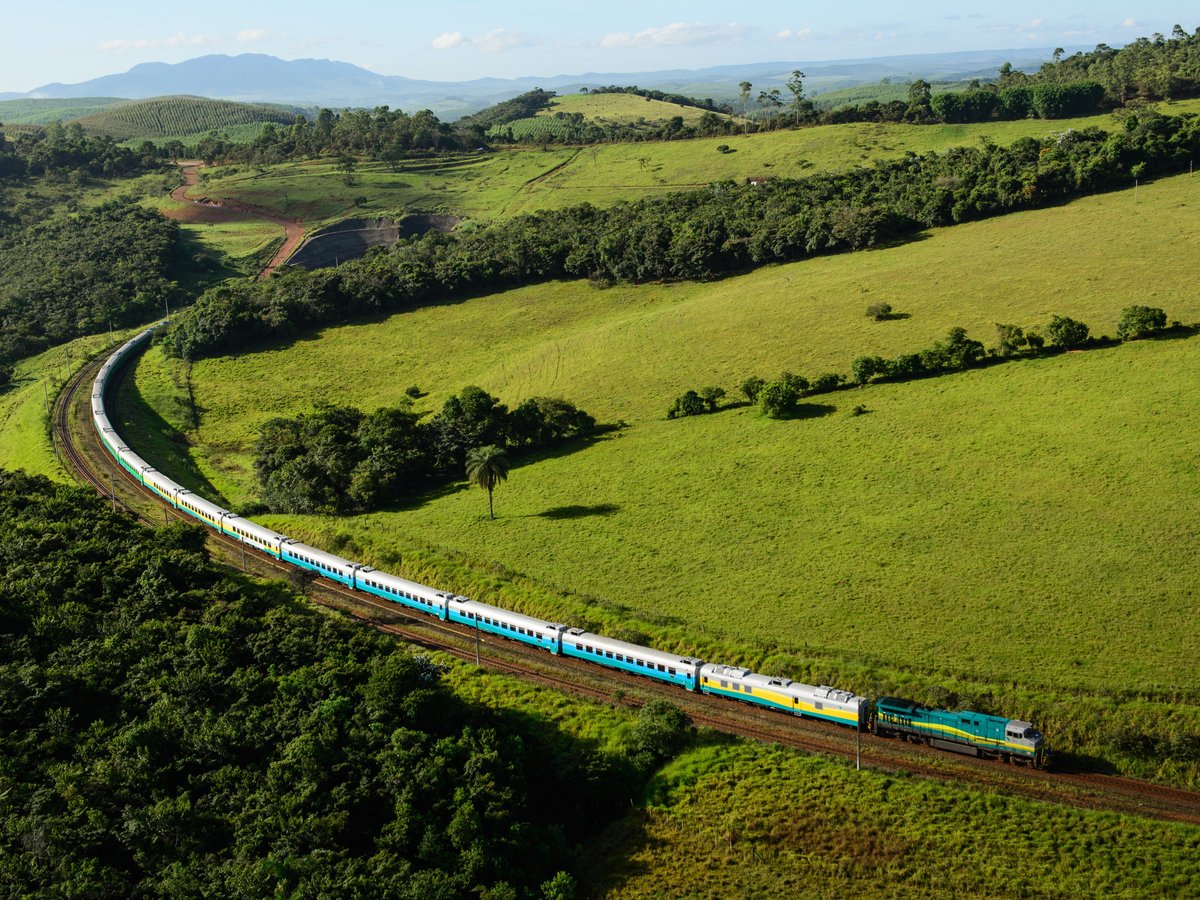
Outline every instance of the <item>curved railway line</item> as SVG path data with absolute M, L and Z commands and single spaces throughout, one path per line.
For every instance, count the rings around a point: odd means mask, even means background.
M 431 618 L 416 617 L 403 608 L 323 578 L 299 585 L 312 600 L 346 613 L 405 642 L 472 662 L 479 658 L 486 669 L 598 702 L 639 706 L 651 698 L 665 698 L 685 711 L 696 724 L 741 737 L 853 760 L 856 756 L 856 734 L 843 727 L 692 693 L 619 671 L 606 670 L 563 656 L 553 656 L 522 644 L 488 636 Z M 1200 825 L 1200 792 L 1083 770 L 1043 771 L 946 753 L 920 745 L 861 734 L 862 763 L 875 770 L 916 775 L 1089 809 L 1123 812 Z M 52 428 L 72 472 L 115 505 L 120 504 L 148 526 L 160 523 L 155 511 L 162 511 L 163 521 L 195 521 L 142 486 L 105 452 L 91 424 L 89 386 L 106 357 L 105 353 L 79 368 L 56 399 Z M 296 581 L 296 568 L 206 528 L 209 547 L 232 567 L 255 576 Z

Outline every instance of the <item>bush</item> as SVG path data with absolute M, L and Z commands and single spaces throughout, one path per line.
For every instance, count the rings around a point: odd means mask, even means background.
M 740 389 L 743 394 L 750 403 L 756 403 L 758 399 L 759 394 L 765 383 L 764 379 L 756 376 L 752 376 L 744 381 Z
M 1117 330 L 1118 339 L 1125 340 L 1137 339 L 1161 331 L 1166 328 L 1167 318 L 1163 309 L 1139 305 L 1123 308 Z
M 867 307 L 866 315 L 876 321 L 883 321 L 889 319 L 893 312 L 893 308 L 890 303 L 882 302 L 873 304 Z
M 689 390 L 677 398 L 667 413 L 667 419 L 673 419 L 681 417 L 700 415 L 709 411 L 704 399 L 694 390 Z
M 765 383 L 758 394 L 757 402 L 762 412 L 769 417 L 777 419 L 787 418 L 795 414 L 799 406 L 800 394 L 798 390 L 784 379 Z
M 1058 346 L 1064 349 L 1073 349 L 1083 346 L 1087 341 L 1089 333 L 1089 328 L 1086 324 L 1070 318 L 1054 315 L 1046 328 L 1046 336 L 1052 345 Z
M 718 408 L 719 401 L 726 396 L 726 392 L 723 388 L 717 387 L 705 387 L 698 393 L 706 405 L 709 412 L 715 412 Z
M 647 769 L 655 768 L 674 756 L 686 746 L 694 731 L 693 723 L 684 712 L 665 700 L 652 700 L 639 710 L 632 734 L 631 754 L 639 765 Z
M 845 376 L 838 373 L 826 373 L 819 376 L 814 379 L 809 390 L 810 394 L 827 393 L 835 390 L 846 381 Z

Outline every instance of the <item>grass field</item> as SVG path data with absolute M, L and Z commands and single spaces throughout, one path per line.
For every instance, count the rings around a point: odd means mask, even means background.
M 732 391 L 750 373 L 844 371 L 858 352 L 890 354 L 922 348 L 957 323 L 990 343 L 995 320 L 1034 325 L 1061 311 L 1110 334 L 1122 307 L 1136 302 L 1165 307 L 1172 319 L 1200 320 L 1195 271 L 1200 183 L 1182 175 L 1126 192 L 944 230 L 902 247 L 773 267 L 716 283 L 592 289 L 578 283 L 548 285 L 336 329 L 288 347 L 196 364 L 192 378 L 202 415 L 193 465 L 236 507 L 255 499 L 247 450 L 264 419 L 309 408 L 317 396 L 367 408 L 396 403 L 412 382 L 429 391 L 425 411 L 468 382 L 480 384 L 512 404 L 535 393 L 561 395 L 623 429 L 585 448 L 519 467 L 497 493 L 498 522 L 487 522 L 483 494 L 461 487 L 405 509 L 344 520 L 264 516 L 270 526 L 329 548 L 485 599 L 606 629 L 640 629 L 657 640 L 815 680 L 833 678 L 862 688 L 946 679 L 967 696 L 998 691 L 1014 715 L 1031 703 L 1062 732 L 1083 728 L 1079 702 L 1101 711 L 1116 696 L 1196 701 L 1200 688 L 1195 667 L 1197 557 L 1177 540 L 1200 531 L 1194 451 L 1200 420 L 1192 399 L 1200 389 L 1195 340 L 1145 342 L 819 398 L 830 414 L 783 423 L 764 420 L 747 408 L 674 423 L 663 418 L 671 399 L 685 389 L 716 383 Z M 867 304 L 884 298 L 911 318 L 877 324 L 863 315 Z M 138 385 L 160 377 L 161 357 L 152 354 L 138 370 Z M 1092 695 L 1054 713 L 1046 704 L 1065 690 Z M 1192 706 L 1160 715 L 1191 717 Z
M 592 896 L 623 898 L 664 897 L 867 897 L 918 898 L 1195 896 L 1200 890 L 1200 839 L 1196 828 L 1075 810 L 915 779 L 891 777 L 772 748 L 718 745 L 690 751 L 659 774 L 649 806 L 610 828 L 597 848 L 589 848 L 589 864 L 582 879 Z
M 999 122 L 970 125 L 922 126 L 860 124 L 831 126 L 774 133 L 684 141 L 594 145 L 589 147 L 515 148 L 475 157 L 410 161 L 398 173 L 379 163 L 361 163 L 350 185 L 331 162 L 304 162 L 261 168 L 248 166 L 212 169 L 202 191 L 212 198 L 237 199 L 275 209 L 315 226 L 353 214 L 413 211 L 446 212 L 470 219 L 494 219 L 545 208 L 557 208 L 588 202 L 600 205 L 692 188 L 715 181 L 767 175 L 797 177 L 825 170 L 842 169 L 907 152 L 939 151 L 987 138 L 999 143 L 1092 125 L 1112 129 L 1116 123 L 1110 115 L 1071 120 Z M 1200 110 L 1200 101 L 1189 101 L 1164 107 L 1175 114 Z M 629 95 L 596 95 L 596 101 L 611 96 L 628 101 Z M 736 152 L 718 153 L 718 145 L 728 145 Z
M 538 112 L 538 116 L 552 116 L 557 112 L 582 114 L 585 119 L 602 123 L 636 124 L 642 121 L 649 123 L 664 123 L 677 116 L 682 117 L 686 124 L 695 124 L 707 111 L 698 107 L 675 104 L 631 94 L 613 93 L 594 93 L 590 94 L 574 94 L 557 97 L 551 101 L 549 108 Z

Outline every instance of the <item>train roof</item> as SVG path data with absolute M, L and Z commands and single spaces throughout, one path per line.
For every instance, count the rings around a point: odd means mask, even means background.
M 552 631 L 562 631 L 564 626 L 494 606 L 462 597 L 450 596 L 449 601 L 454 604 L 453 608 L 462 612 L 485 616 L 497 620 L 527 628 L 535 628 Z
M 283 545 L 284 550 L 291 555 L 302 554 L 320 563 L 348 570 L 358 567 L 358 564 L 346 559 L 299 542 L 295 540 L 285 538 Z
M 639 645 L 606 637 L 576 629 L 569 629 L 563 636 L 564 641 L 570 640 L 576 643 L 585 643 L 595 648 L 634 656 L 646 660 L 651 660 L 673 666 L 688 666 L 703 662 L 701 660 L 675 653 L 668 653 Z

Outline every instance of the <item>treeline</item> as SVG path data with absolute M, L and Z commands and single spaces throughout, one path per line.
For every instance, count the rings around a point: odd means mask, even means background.
M 0 228 L 0 364 L 7 364 L 75 337 L 147 321 L 180 302 L 181 296 L 173 275 L 181 260 L 179 226 L 131 200 L 110 202 L 74 215 L 60 215 L 26 227 L 14 223 Z
M 1043 65 L 1037 73 L 1026 74 L 1006 64 L 1000 69 L 1000 88 L 1035 84 L 1067 84 L 1087 80 L 1101 85 L 1107 100 L 1115 106 L 1134 100 L 1171 100 L 1200 95 L 1200 28 L 1189 34 L 1177 23 L 1169 37 L 1156 33 L 1151 38 L 1142 37 L 1118 50 L 1101 43 L 1094 51 L 1063 57 L 1063 50 L 1057 50 L 1052 61 Z
M 280 127 L 268 122 L 252 142 L 236 143 L 213 133 L 199 140 L 193 152 L 208 163 L 221 162 L 242 162 L 271 164 L 297 158 L 312 158 L 327 154 L 363 157 L 394 163 L 411 155 L 437 151 L 470 150 L 483 142 L 482 130 L 475 128 L 458 129 L 438 119 L 431 111 L 425 110 L 412 114 L 382 106 L 372 110 L 350 110 L 339 112 L 321 108 L 314 122 L 300 114 L 290 126 Z
M 562 398 L 529 398 L 512 410 L 478 387 L 469 386 L 447 400 L 440 412 L 424 423 L 407 409 L 383 408 L 369 414 L 347 407 L 324 406 L 292 419 L 278 418 L 266 423 L 255 446 L 254 470 L 260 484 L 263 504 L 271 512 L 334 514 L 361 513 L 387 506 L 442 481 L 461 477 L 468 450 L 491 445 L 519 452 L 552 447 L 594 431 L 595 419 Z
M 38 176 L 75 174 L 97 177 L 124 177 L 160 168 L 163 160 L 154 144 L 145 143 L 135 151 L 118 145 L 111 137 L 89 137 L 77 123 L 64 126 L 55 122 L 45 128 L 20 132 L 13 138 L 7 138 L 0 127 L 0 182 Z
M 7 896 L 268 896 L 571 898 L 572 868 L 586 843 L 638 795 L 651 772 L 686 743 L 691 729 L 682 714 L 658 700 L 639 713 L 626 736 L 609 750 L 585 744 L 536 718 L 464 704 L 441 683 L 441 668 L 375 631 L 294 602 L 282 584 L 257 584 L 235 578 L 206 558 L 204 529 L 178 525 L 151 531 L 88 492 L 19 474 L 0 473 L 0 698 L 0 797 L 0 894 Z
M 881 162 L 872 166 L 796 180 L 776 179 L 761 185 L 715 184 L 704 190 L 620 204 L 603 210 L 587 205 L 521 216 L 467 233 L 430 234 L 333 269 L 292 273 L 263 282 L 226 285 L 205 293 L 175 324 L 166 340 L 170 352 L 190 360 L 360 315 L 411 308 L 434 300 L 477 295 L 508 287 L 562 278 L 589 278 L 597 282 L 710 278 L 764 264 L 864 248 L 908 236 L 926 228 L 977 219 L 1056 202 L 1084 193 L 1131 185 L 1135 177 L 1184 170 L 1200 148 L 1200 121 L 1193 115 L 1173 117 L 1144 112 L 1129 117 L 1123 130 L 1111 134 L 1092 128 L 1043 139 L 1024 138 L 1005 148 L 990 144 Z
M 1093 337 L 1087 324 L 1066 316 L 1055 315 L 1042 328 L 996 323 L 996 345 L 986 349 L 983 342 L 969 337 L 965 328 L 953 326 L 944 338 L 923 350 L 890 358 L 863 354 L 852 361 L 849 375 L 828 372 L 811 379 L 786 371 L 771 381 L 752 375 L 739 388 L 748 403 L 770 418 L 785 419 L 803 415 L 806 398 L 838 391 L 845 385 L 861 386 L 874 382 L 897 382 L 961 371 L 972 367 L 1042 354 L 1111 345 L 1109 336 Z M 1127 341 L 1163 335 L 1171 331 L 1188 334 L 1192 331 L 1176 321 L 1168 327 L 1166 312 L 1161 308 L 1136 305 L 1124 308 L 1116 328 L 1117 340 Z M 717 386 L 688 392 L 678 397 L 666 415 L 670 419 L 716 412 L 727 392 Z M 853 412 L 859 414 L 866 408 L 859 406 Z
M 1092 115 L 1104 108 L 1104 88 L 1095 81 L 1000 86 L 988 84 L 964 91 L 935 93 L 927 82 L 919 80 L 911 85 L 908 101 L 869 102 L 851 106 L 843 106 L 814 113 L 813 124 L 840 124 L 852 122 L 881 122 L 920 124 L 984 122 L 994 120 L 1015 120 L 1028 118 L 1053 119 Z
M 627 123 L 589 120 L 582 113 L 558 111 L 551 115 L 521 119 L 492 127 L 486 135 L 489 140 L 504 143 L 569 144 L 628 143 L 658 140 L 676 140 L 733 135 L 747 133 L 747 127 L 730 117 L 707 111 L 693 122 L 685 122 L 683 116 L 673 116 L 663 121 Z
M 513 98 L 500 102 L 471 115 L 462 117 L 457 124 L 464 129 L 485 133 L 494 126 L 534 116 L 540 111 L 549 107 L 553 99 L 557 96 L 556 92 L 536 88 Z

